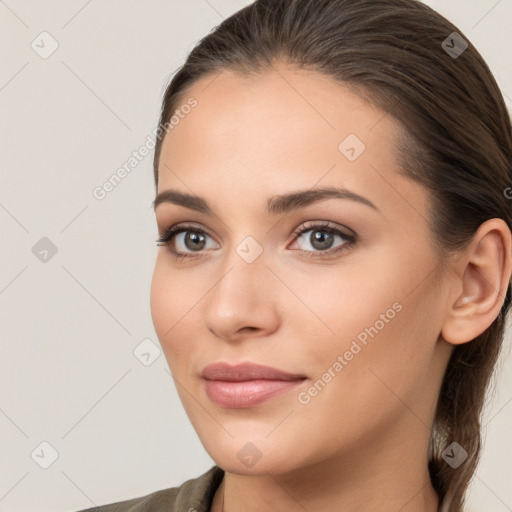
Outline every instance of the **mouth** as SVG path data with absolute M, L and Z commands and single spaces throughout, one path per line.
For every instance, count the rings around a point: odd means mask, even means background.
M 205 367 L 200 375 L 205 381 L 206 393 L 210 400 L 223 407 L 230 408 L 247 408 L 258 405 L 295 388 L 306 380 L 305 375 L 293 374 L 271 367 L 250 363 L 245 363 L 234 366 L 220 362 Z

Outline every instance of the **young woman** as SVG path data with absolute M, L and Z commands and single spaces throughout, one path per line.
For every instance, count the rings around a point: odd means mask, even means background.
M 461 31 L 434 11 L 416 0 L 259 0 L 228 18 L 198 43 L 165 90 L 154 160 L 156 195 L 154 206 L 160 239 L 151 292 L 152 319 L 186 412 L 205 448 L 216 464 L 206 473 L 179 486 L 88 511 L 288 512 L 300 511 L 461 512 L 468 485 L 476 469 L 481 446 L 480 418 L 485 395 L 503 341 L 512 269 L 512 129 L 503 98 L 486 63 Z

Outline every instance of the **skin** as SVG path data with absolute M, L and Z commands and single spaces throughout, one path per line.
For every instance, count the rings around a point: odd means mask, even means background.
M 300 511 L 307 510 L 432 512 L 438 509 L 438 498 L 431 485 L 427 467 L 429 438 L 441 383 L 453 345 L 470 341 L 492 323 L 502 305 L 512 266 L 510 231 L 503 221 L 493 218 L 481 226 L 468 250 L 441 262 L 432 244 L 427 218 L 430 201 L 427 191 L 399 174 L 394 147 L 401 128 L 394 119 L 363 101 L 349 89 L 320 75 L 281 64 L 250 79 L 226 70 L 216 77 L 205 77 L 191 87 L 182 103 L 193 95 L 199 104 L 165 137 L 160 158 L 158 193 L 171 188 L 206 198 L 216 215 L 211 216 L 169 203 L 155 208 L 159 234 L 172 225 L 186 222 L 203 231 L 207 244 L 197 259 L 176 260 L 166 245 L 158 250 L 151 288 L 151 311 L 154 325 L 187 415 L 211 458 L 227 472 L 213 501 L 212 511 L 230 511 Z M 251 408 L 228 409 L 211 402 L 199 374 L 205 365 L 218 361 L 234 363 L 250 361 L 305 375 L 308 379 L 295 389 Z M 267 215 L 264 207 L 269 196 L 330 185 L 342 186 L 371 200 L 379 211 L 347 199 L 328 199 L 285 214 Z M 397 302 L 402 308 L 307 405 L 298 401 L 298 393 L 307 391 L 366 328 L 371 326 Z M 327 220 L 340 229 L 357 234 L 355 245 L 330 257 L 308 258 L 309 254 L 323 250 L 310 241 L 314 230 L 296 237 L 296 228 Z M 348 134 L 356 134 L 367 148 L 355 161 L 349 161 L 337 148 Z M 249 235 L 264 249 L 251 264 L 240 257 L 235 248 Z M 248 441 L 257 447 L 262 457 L 250 468 L 236 454 Z M 194 248 L 179 235 L 171 244 L 179 252 L 194 255 Z M 333 253 L 347 240 L 337 235 L 327 249 Z

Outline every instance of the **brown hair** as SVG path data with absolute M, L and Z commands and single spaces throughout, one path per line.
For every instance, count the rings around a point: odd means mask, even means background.
M 225 20 L 198 43 L 168 85 L 164 95 L 159 127 L 166 125 L 189 89 L 198 79 L 214 75 L 226 69 L 247 74 L 271 69 L 274 62 L 287 62 L 299 68 L 318 72 L 350 87 L 399 121 L 405 129 L 398 148 L 403 174 L 421 184 L 431 193 L 430 225 L 435 244 L 441 257 L 466 248 L 479 226 L 490 218 L 502 218 L 512 231 L 512 208 L 505 192 L 512 187 L 512 128 L 504 101 L 493 75 L 481 56 L 460 30 L 435 11 L 416 0 L 257 0 Z M 432 483 L 440 498 L 440 512 L 458 512 L 462 510 L 468 485 L 476 469 L 481 449 L 481 415 L 486 394 L 501 349 L 511 290 L 509 285 L 503 307 L 494 322 L 479 336 L 470 342 L 456 346 L 449 361 L 439 396 L 430 445 L 429 469 Z M 468 452 L 468 459 L 455 470 L 442 459 L 442 453 L 454 440 Z M 163 138 L 158 138 L 154 156 L 154 179 L 158 188 L 158 167 Z M 464 50 L 461 40 L 469 46 L 459 55 L 450 53 L 449 48 Z

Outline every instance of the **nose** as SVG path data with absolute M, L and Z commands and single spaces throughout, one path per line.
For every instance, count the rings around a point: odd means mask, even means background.
M 279 320 L 279 314 L 275 287 L 280 284 L 268 267 L 263 254 L 251 263 L 246 262 L 233 249 L 233 254 L 227 259 L 218 280 L 205 298 L 203 313 L 204 322 L 207 329 L 217 337 L 227 341 L 236 342 L 247 337 L 259 337 L 268 336 L 278 328 Z

